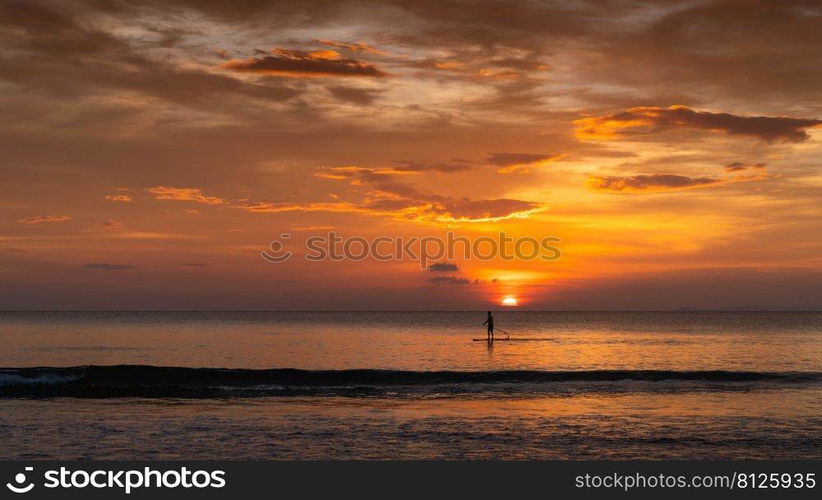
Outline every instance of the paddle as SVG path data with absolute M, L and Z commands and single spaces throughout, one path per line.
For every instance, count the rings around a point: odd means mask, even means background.
M 494 330 L 495 332 L 498 331 L 503 333 L 506 334 L 507 338 L 510 339 L 510 333 L 504 330 L 495 328 Z

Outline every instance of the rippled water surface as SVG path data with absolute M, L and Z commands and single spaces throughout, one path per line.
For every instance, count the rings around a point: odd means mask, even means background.
M 129 364 L 201 367 L 256 368 L 450 370 L 491 370 L 514 369 L 563 370 L 639 369 L 680 370 L 820 371 L 822 364 L 822 313 L 561 313 L 505 311 L 496 313 L 496 325 L 516 338 L 533 341 L 497 342 L 491 348 L 484 342 L 472 342 L 472 338 L 484 338 L 484 312 L 441 312 L 187 313 L 0 313 L 0 367 Z
M 0 458 L 336 458 L 496 458 L 500 459 L 545 458 L 822 458 L 822 313 L 545 313 L 504 311 L 496 314 L 498 326 L 510 333 L 511 341 L 473 342 L 484 335 L 481 313 L 0 313 Z M 112 369 L 109 365 L 145 365 Z

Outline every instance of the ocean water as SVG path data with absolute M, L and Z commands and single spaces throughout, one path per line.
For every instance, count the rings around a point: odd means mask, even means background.
M 596 459 L 734 458 L 739 459 L 822 458 L 822 313 L 697 313 L 528 312 L 507 310 L 495 313 L 499 341 L 490 345 L 484 341 L 484 312 L 244 312 L 0 313 L 0 457 L 30 459 Z

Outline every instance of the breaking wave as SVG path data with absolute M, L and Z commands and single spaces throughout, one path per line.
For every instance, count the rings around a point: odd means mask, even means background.
M 105 398 L 128 397 L 211 398 L 240 397 L 335 396 L 362 397 L 408 397 L 517 394 L 563 392 L 607 392 L 723 390 L 749 390 L 761 388 L 781 388 L 822 383 L 822 372 L 683 371 L 649 370 L 554 371 L 517 370 L 497 371 L 409 371 L 366 369 L 334 370 L 270 369 L 239 369 L 164 367 L 138 365 L 92 366 L 74 367 L 0 368 L 0 397 L 44 398 L 49 397 Z

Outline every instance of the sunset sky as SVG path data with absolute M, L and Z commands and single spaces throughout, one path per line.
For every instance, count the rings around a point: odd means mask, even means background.
M 399 1 L 56 0 L 0 2 L 0 309 L 497 309 L 503 297 L 514 296 L 525 309 L 819 309 L 822 304 L 822 8 L 819 1 Z M 444 236 L 449 230 L 469 238 L 499 234 L 560 238 L 561 259 L 555 262 L 456 261 L 424 270 L 416 262 L 306 262 L 301 255 L 304 238 L 332 230 L 343 236 Z M 292 235 L 286 246 L 298 255 L 283 264 L 268 263 L 259 254 L 284 232 Z

